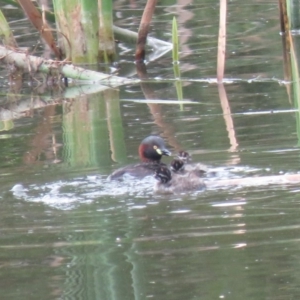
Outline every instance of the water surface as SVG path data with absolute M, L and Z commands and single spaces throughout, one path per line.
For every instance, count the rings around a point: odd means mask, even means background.
M 250 299 L 299 299 L 300 291 L 298 276 L 299 236 L 299 185 L 274 185 L 243 187 L 231 187 L 182 195 L 155 195 L 152 190 L 152 179 L 138 184 L 129 181 L 125 184 L 107 182 L 107 176 L 118 167 L 138 161 L 137 147 L 142 139 L 149 134 L 160 134 L 174 153 L 180 149 L 186 149 L 191 153 L 195 162 L 204 162 L 212 167 L 241 168 L 240 177 L 297 173 L 299 169 L 298 113 L 294 111 L 291 93 L 293 86 L 285 83 L 277 1 L 255 2 L 231 1 L 228 5 L 227 51 L 225 89 L 230 106 L 232 127 L 223 112 L 216 80 L 216 65 L 218 22 L 218 5 L 213 1 L 177 3 L 162 1 L 157 8 L 151 35 L 166 41 L 170 39 L 171 21 L 174 14 L 178 16 L 181 49 L 180 72 L 184 104 L 179 104 L 175 84 L 171 53 L 147 64 L 149 83 L 128 85 L 94 94 L 58 101 L 61 90 L 36 91 L 25 84 L 17 93 L 9 86 L 6 67 L 1 70 L 2 93 L 0 100 L 3 109 L 13 111 L 13 105 L 38 101 L 42 108 L 29 110 L 19 116 L 1 123 L 5 128 L 0 133 L 0 169 L 1 230 L 0 241 L 0 286 L 3 299 Z M 139 23 L 143 2 L 115 1 L 115 21 L 117 25 L 136 31 Z M 134 46 L 121 41 L 118 47 L 120 54 L 120 75 L 137 77 L 133 60 Z M 15 24 L 20 45 L 32 46 L 38 38 L 25 20 Z M 6 9 L 14 19 L 20 18 L 20 12 Z M 41 106 L 48 101 L 52 101 L 52 105 Z

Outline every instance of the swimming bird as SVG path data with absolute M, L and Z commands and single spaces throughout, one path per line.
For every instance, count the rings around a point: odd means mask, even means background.
M 157 181 L 154 186 L 154 192 L 158 193 L 169 194 L 175 194 L 201 190 L 205 188 L 205 184 L 203 180 L 199 175 L 197 171 L 192 171 L 184 174 L 172 173 L 170 169 L 166 166 L 160 166 L 155 172 L 154 176 Z
M 158 136 L 151 135 L 142 140 L 139 146 L 138 151 L 141 162 L 136 164 L 132 164 L 116 170 L 109 177 L 110 180 L 113 180 L 121 178 L 125 175 L 129 175 L 141 179 L 149 175 L 153 175 L 157 168 L 161 166 L 166 165 L 160 162 L 163 155 L 168 156 L 172 153 L 166 148 L 164 140 Z
M 186 174 L 192 172 L 196 175 L 197 173 L 199 177 L 204 177 L 208 171 L 208 167 L 205 165 L 201 163 L 191 163 L 191 157 L 188 152 L 184 151 L 180 151 L 175 159 L 171 162 L 170 166 L 171 170 L 175 173 Z

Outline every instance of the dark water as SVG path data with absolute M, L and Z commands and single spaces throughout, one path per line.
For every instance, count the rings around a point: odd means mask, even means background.
M 277 1 L 232 1 L 228 3 L 227 51 L 225 88 L 232 115 L 223 114 L 216 78 L 216 59 L 219 9 L 213 1 L 181 3 L 160 0 L 151 34 L 159 39 L 170 40 L 172 14 L 178 15 L 181 50 L 180 68 L 183 97 L 188 103 L 178 102 L 170 53 L 148 64 L 147 69 L 150 82 L 106 90 L 99 93 L 72 98 L 58 99 L 61 91 L 49 90 L 39 95 L 25 83 L 17 93 L 9 86 L 6 68 L 1 71 L 2 81 L 1 110 L 14 115 L 1 121 L 0 144 L 0 249 L 0 279 L 1 299 L 268 299 L 299 299 L 300 293 L 299 271 L 300 261 L 299 215 L 300 209 L 299 184 L 240 187 L 231 187 L 182 195 L 155 195 L 152 179 L 141 182 L 113 183 L 106 181 L 109 173 L 122 165 L 138 161 L 137 148 L 141 140 L 149 134 L 160 134 L 173 152 L 183 148 L 191 153 L 195 162 L 203 162 L 214 167 L 239 167 L 241 177 L 295 173 L 299 171 L 299 117 L 294 105 L 294 85 L 284 84 L 285 78 Z M 138 26 L 143 3 L 134 1 L 115 1 L 117 25 L 136 31 Z M 122 43 L 117 46 L 120 52 L 120 76 L 135 76 L 135 66 L 132 61 L 133 45 Z M 24 20 L 15 23 L 20 45 L 34 44 L 38 38 Z M 19 113 L 19 103 L 41 107 Z M 22 17 L 19 11 L 4 9 L 13 19 Z

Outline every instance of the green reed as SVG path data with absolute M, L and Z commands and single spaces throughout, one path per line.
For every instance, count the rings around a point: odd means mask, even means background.
M 179 61 L 179 47 L 178 30 L 176 17 L 173 17 L 172 26 L 172 41 L 173 47 L 172 51 L 173 63 L 178 63 Z
M 183 99 L 182 82 L 180 78 L 181 76 L 179 66 L 179 42 L 177 25 L 177 21 L 175 17 L 173 17 L 172 26 L 172 41 L 173 47 L 172 52 L 173 64 L 173 68 L 175 79 L 176 79 L 175 84 L 177 96 L 177 100 L 182 101 Z M 184 104 L 180 103 L 180 109 L 183 110 L 183 105 Z

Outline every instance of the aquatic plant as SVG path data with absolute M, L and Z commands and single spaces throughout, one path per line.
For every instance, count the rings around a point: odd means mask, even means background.
M 173 44 L 172 53 L 173 63 L 178 63 L 179 61 L 179 46 L 178 33 L 177 22 L 176 17 L 173 17 L 172 26 L 172 46 Z

